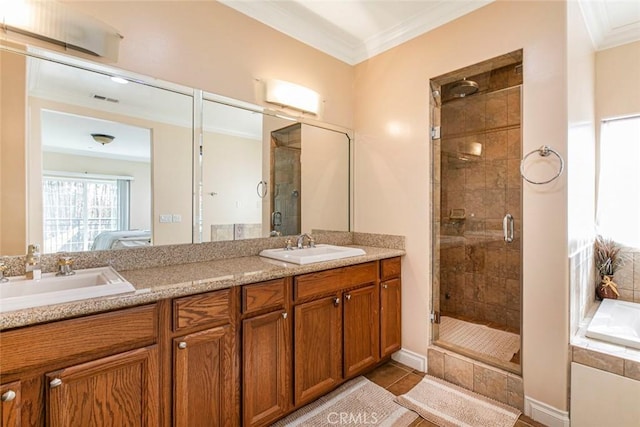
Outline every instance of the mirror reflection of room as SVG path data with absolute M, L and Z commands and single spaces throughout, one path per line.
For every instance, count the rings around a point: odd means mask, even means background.
M 11 126 L 22 128 L 18 121 L 25 123 L 19 149 L 25 152 L 25 169 L 16 164 L 14 191 L 25 199 L 24 203 L 14 203 L 10 212 L 3 212 L 3 218 L 13 231 L 2 234 L 2 255 L 21 255 L 28 242 L 39 242 L 44 253 L 117 249 L 140 246 L 225 241 L 294 234 L 314 230 L 348 231 L 350 226 L 350 165 L 351 141 L 346 130 L 320 123 L 300 123 L 297 119 L 198 90 L 85 62 L 67 63 L 63 57 L 13 50 L 2 50 L 2 74 L 23 82 L 25 89 L 10 96 L 3 94 L 2 104 L 24 104 L 24 109 L 12 108 L 19 115 Z M 298 183 L 288 194 L 298 197 L 294 216 L 274 199 L 271 144 L 272 133 L 290 126 L 298 129 Z M 295 220 L 294 226 L 285 229 L 277 222 Z

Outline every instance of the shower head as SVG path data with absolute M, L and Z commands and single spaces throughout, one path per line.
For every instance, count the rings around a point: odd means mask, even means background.
M 464 79 L 457 82 L 453 83 L 449 89 L 450 94 L 457 98 L 461 98 L 472 94 L 478 91 L 479 87 L 475 81 L 468 80 Z

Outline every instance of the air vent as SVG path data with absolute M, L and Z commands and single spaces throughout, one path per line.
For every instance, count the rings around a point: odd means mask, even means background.
M 110 102 L 115 103 L 119 103 L 119 100 L 117 99 L 112 98 L 96 94 L 95 93 L 92 97 L 95 99 Z

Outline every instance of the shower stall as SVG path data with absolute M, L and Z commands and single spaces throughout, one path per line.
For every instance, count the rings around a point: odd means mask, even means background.
M 521 236 L 521 178 L 519 170 L 521 155 L 521 127 L 522 51 L 517 51 L 431 79 L 432 165 L 433 246 L 432 251 L 433 297 L 433 341 L 436 345 L 513 372 L 520 372 L 522 247 Z

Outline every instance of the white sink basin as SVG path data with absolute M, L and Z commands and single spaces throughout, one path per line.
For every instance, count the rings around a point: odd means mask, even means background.
M 271 249 L 267 249 L 260 252 L 260 256 L 301 265 L 334 260 L 351 257 L 365 255 L 365 251 L 359 248 L 346 247 L 323 244 L 319 244 L 312 248 L 295 249 L 287 250 L 283 248 Z
M 135 291 L 135 288 L 112 268 L 107 266 L 96 268 L 77 270 L 75 275 L 69 276 L 57 276 L 53 273 L 43 274 L 41 280 L 28 280 L 24 277 L 18 277 L 10 278 L 8 282 L 0 284 L 0 312 L 5 312 L 34 307 L 118 294 Z

